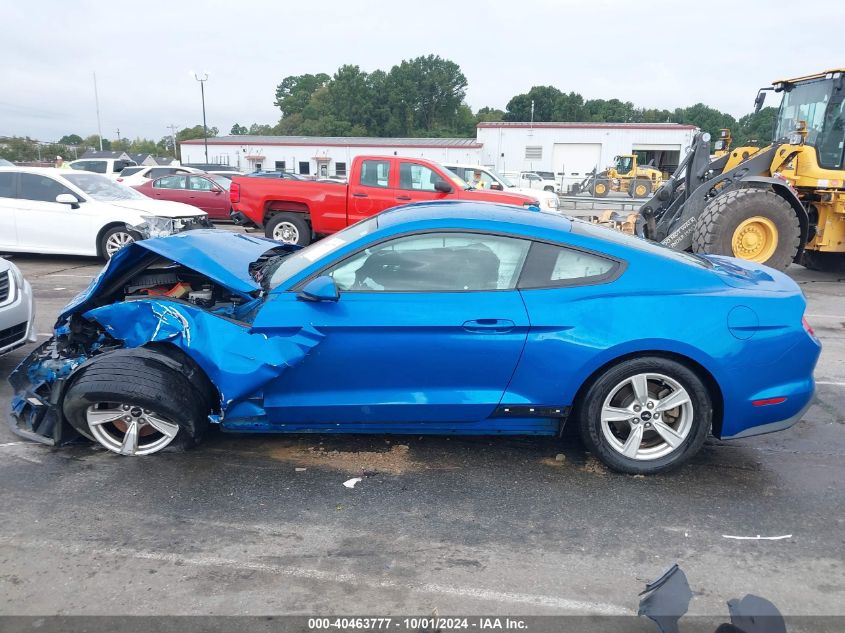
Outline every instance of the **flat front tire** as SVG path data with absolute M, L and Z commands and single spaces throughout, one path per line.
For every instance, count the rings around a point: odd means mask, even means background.
M 680 466 L 699 450 L 711 428 L 713 413 L 712 401 L 707 388 L 695 372 L 675 360 L 653 356 L 624 361 L 606 370 L 592 381 L 576 411 L 582 439 L 593 454 L 614 471 L 631 474 L 655 474 Z
M 180 448 L 190 447 L 200 440 L 208 424 L 207 400 L 196 391 L 184 375 L 149 357 L 133 356 L 131 348 L 108 353 L 94 359 L 79 371 L 64 395 L 63 411 L 68 422 L 81 434 L 114 453 L 136 456 L 153 454 L 169 446 Z

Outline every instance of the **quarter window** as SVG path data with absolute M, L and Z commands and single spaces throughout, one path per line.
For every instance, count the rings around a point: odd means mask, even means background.
M 499 236 L 465 233 L 427 233 L 398 238 L 374 246 L 354 255 L 329 271 L 341 291 L 362 292 L 439 292 L 505 290 L 515 288 L 530 245 L 526 240 Z
M 26 173 L 20 173 L 20 198 L 33 201 L 56 202 L 56 197 L 61 194 L 70 194 L 78 198 L 71 190 L 51 178 L 41 175 Z
M 5 198 L 16 198 L 15 185 L 15 173 L 11 172 L 0 172 L 0 197 Z
M 550 244 L 533 243 L 518 286 L 525 289 L 564 286 L 598 282 L 610 276 L 619 264 L 613 260 L 594 254 Z

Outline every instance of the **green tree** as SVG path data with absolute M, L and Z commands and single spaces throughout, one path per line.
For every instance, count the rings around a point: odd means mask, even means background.
M 703 131 L 709 132 L 714 140 L 718 138 L 719 130 L 725 128 L 735 129 L 736 125 L 736 120 L 730 115 L 719 111 L 702 103 L 698 103 L 687 108 L 679 108 L 675 110 L 671 118 L 673 122 L 684 124 L 690 124 L 698 127 Z
M 65 145 L 72 145 L 77 146 L 83 143 L 83 139 L 79 135 L 73 134 L 68 135 L 64 135 L 57 143 Z
M 230 131 L 230 135 L 245 135 L 249 132 L 248 128 L 237 123 L 235 123 L 232 127 Z
M 485 106 L 481 108 L 476 112 L 475 117 L 476 122 L 496 122 L 504 120 L 505 112 L 502 110 Z
M 734 147 L 749 145 L 766 146 L 773 140 L 775 123 L 778 110 L 775 106 L 761 109 L 759 113 L 750 113 L 740 118 L 737 122 L 736 128 L 731 130 Z
M 203 127 L 201 124 L 189 128 L 187 127 L 177 132 L 176 139 L 177 143 L 185 140 L 200 139 L 204 138 L 205 135 Z M 219 130 L 215 127 L 208 127 L 207 134 L 209 138 L 217 136 Z
M 329 75 L 322 73 L 316 75 L 310 74 L 285 77 L 276 89 L 274 105 L 280 108 L 284 117 L 285 116 L 301 113 L 307 106 L 314 92 L 325 85 L 330 79 Z

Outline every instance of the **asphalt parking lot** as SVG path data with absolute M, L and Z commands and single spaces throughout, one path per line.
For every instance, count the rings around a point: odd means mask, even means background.
M 817 371 L 818 397 L 802 422 L 785 432 L 725 444 L 712 438 L 693 462 L 675 473 L 646 478 L 612 474 L 586 454 L 577 438 L 543 439 L 213 435 L 198 449 L 146 458 L 122 458 L 86 444 L 58 450 L 22 441 L 3 424 L 0 437 L 0 614 L 343 614 L 480 613 L 503 614 L 635 613 L 642 586 L 676 561 L 685 570 L 695 595 L 690 613 L 726 615 L 725 601 L 752 593 L 768 598 L 786 614 L 845 615 L 845 491 L 845 299 L 843 279 L 794 267 L 789 271 L 808 297 L 807 317 L 825 346 Z M 93 259 L 15 255 L 15 260 L 36 292 L 38 332 L 47 334 L 59 309 L 94 277 L 102 263 Z M 11 393 L 5 378 L 28 352 L 31 345 L 0 358 L 0 410 L 6 412 Z M 363 471 L 368 475 L 352 489 L 342 484 Z M 778 540 L 734 539 L 759 536 L 790 536 Z

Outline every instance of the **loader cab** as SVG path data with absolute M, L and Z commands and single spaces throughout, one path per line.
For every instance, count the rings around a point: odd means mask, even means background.
M 815 148 L 819 166 L 824 169 L 843 169 L 845 156 L 845 86 L 845 70 L 836 70 L 798 79 L 775 82 L 774 87 L 776 92 L 784 92 L 777 116 L 774 140 L 800 145 L 805 132 L 804 144 Z
M 619 176 L 624 176 L 630 174 L 636 169 L 636 155 L 619 155 L 615 157 L 615 168 Z

